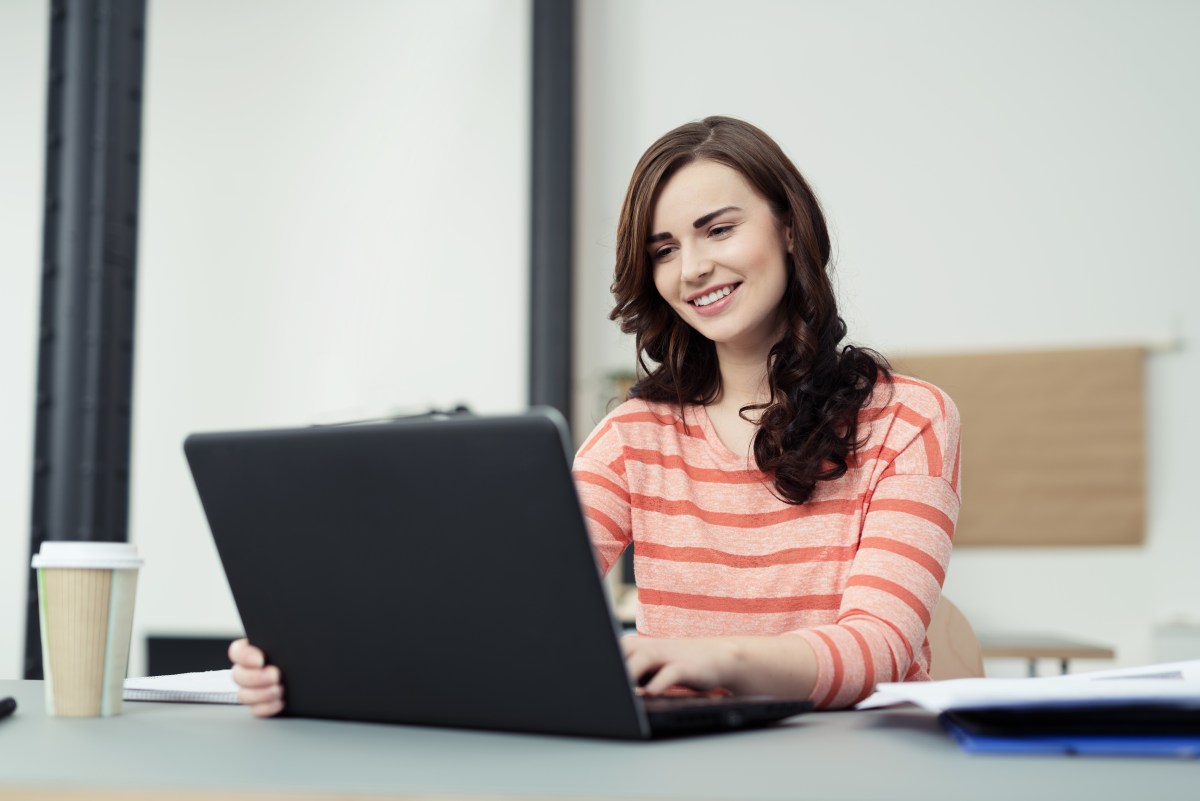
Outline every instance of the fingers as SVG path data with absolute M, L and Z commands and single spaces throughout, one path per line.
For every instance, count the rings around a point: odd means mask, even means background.
M 243 638 L 230 644 L 228 654 L 233 665 L 231 671 L 232 678 L 239 687 L 238 696 L 239 703 L 249 706 L 253 714 L 260 717 L 269 717 L 277 714 L 284 708 L 282 678 L 279 668 L 272 665 L 266 665 L 264 653 Z
M 246 637 L 231 642 L 228 651 L 228 656 L 233 665 L 239 665 L 249 668 L 262 668 L 265 664 L 265 655 L 260 649 L 250 644 Z
M 249 707 L 254 715 L 260 717 L 269 717 L 277 714 L 284 709 L 282 685 L 277 684 L 272 686 L 260 689 L 241 688 L 238 693 L 238 702 Z
M 719 641 L 698 639 L 684 640 L 641 638 L 625 638 L 622 643 L 628 673 L 646 694 L 657 695 L 682 686 L 703 691 L 721 686 L 722 665 L 724 661 L 724 652 Z
M 645 641 L 625 646 L 627 672 L 645 695 L 658 695 L 674 685 L 686 683 L 681 680 L 684 670 L 683 666 L 672 661 L 674 657 L 671 648 L 651 641 Z
M 662 658 L 655 658 L 653 645 L 646 646 L 646 641 L 637 637 L 632 636 L 621 639 L 621 646 L 625 659 L 627 672 L 636 684 L 641 685 L 661 667 L 663 663 Z
M 667 664 L 656 672 L 642 687 L 647 695 L 662 695 L 673 687 L 680 685 L 691 687 L 695 687 L 696 683 L 690 680 L 685 669 L 677 664 Z
M 234 682 L 242 688 L 251 689 L 264 689 L 274 686 L 281 686 L 282 678 L 278 667 L 272 665 L 264 668 L 251 668 L 240 665 L 234 665 L 231 671 Z
M 656 653 L 651 649 L 641 649 L 632 651 L 627 660 L 627 669 L 646 695 L 662 695 L 673 688 L 679 689 L 681 685 L 704 690 L 705 682 L 691 670 L 687 662 L 673 661 L 669 653 Z
M 239 703 L 249 706 L 253 714 L 260 717 L 268 717 L 278 714 L 284 707 L 284 691 L 279 670 L 274 666 L 258 669 L 235 666 L 232 671 L 234 681 L 239 685 L 238 698 Z

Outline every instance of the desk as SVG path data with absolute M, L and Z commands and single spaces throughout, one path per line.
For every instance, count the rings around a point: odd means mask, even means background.
M 0 681 L 0 694 L 17 696 L 20 705 L 14 717 L 0 722 L 0 797 L 1 801 L 202 800 L 285 799 L 480 799 L 486 797 L 554 799 L 738 799 L 745 801 L 788 799 L 919 799 L 923 801 L 1009 801 L 1026 798 L 1150 799 L 1194 799 L 1200 767 L 1195 760 L 1110 759 L 967 755 L 958 749 L 929 714 L 913 710 L 812 713 L 770 729 L 658 742 L 624 742 L 300 719 L 256 720 L 239 707 L 127 703 L 125 716 L 108 719 L 55 719 L 44 715 L 40 681 Z
M 1114 659 L 1115 653 L 1111 647 L 1079 641 L 1054 635 L 1034 634 L 987 634 L 982 632 L 977 634 L 984 659 L 1009 657 L 1028 660 L 1028 676 L 1037 676 L 1036 665 L 1038 659 L 1054 659 L 1060 662 L 1061 673 L 1067 674 L 1070 659 Z

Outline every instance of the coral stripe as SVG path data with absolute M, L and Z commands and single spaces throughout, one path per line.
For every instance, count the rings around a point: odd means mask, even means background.
M 941 444 L 932 428 L 925 428 L 922 433 L 922 437 L 925 446 L 930 475 L 935 476 L 942 476 L 944 470 Z
M 839 616 L 839 622 L 843 627 L 855 631 L 859 630 L 855 624 L 870 623 L 870 615 L 863 611 L 855 609 L 850 613 Z M 886 651 L 890 665 L 890 673 L 878 680 L 885 681 L 896 681 L 899 677 L 899 670 L 894 653 L 891 648 L 882 643 Z M 900 638 L 903 643 L 905 636 L 894 626 L 889 626 Z
M 716 469 L 691 466 L 680 456 L 672 454 L 664 454 L 654 450 L 625 447 L 623 451 L 623 461 L 631 461 L 647 465 L 653 465 L 665 468 L 682 470 L 688 477 L 694 480 L 710 483 L 735 484 L 763 484 L 766 480 L 765 475 L 759 471 L 727 471 Z
M 944 417 L 946 412 L 944 400 L 942 394 L 934 389 L 933 386 L 923 381 L 905 376 L 893 374 L 893 383 L 919 387 L 928 391 L 938 404 L 942 416 Z
M 620 526 L 608 516 L 597 510 L 591 507 L 585 507 L 585 513 L 586 517 L 594 521 L 604 528 L 617 542 L 628 542 L 628 538 Z
M 885 625 L 895 633 L 905 648 L 907 658 L 911 661 L 914 657 L 914 651 L 905 634 L 895 623 L 861 609 L 846 610 L 839 615 L 838 623 L 842 625 L 861 620 Z M 889 654 L 891 658 L 892 666 L 891 680 L 898 680 L 899 674 L 899 667 L 895 660 L 895 656 L 889 647 Z
M 859 646 L 865 671 L 863 684 L 865 692 L 869 693 L 873 689 L 875 685 L 874 662 L 870 648 L 864 636 L 854 626 L 845 626 Z
M 951 489 L 957 494 L 959 490 L 958 484 L 960 476 L 961 442 L 956 447 L 950 481 Z
M 897 407 L 896 416 L 900 419 L 918 428 L 925 448 L 927 462 L 931 475 L 938 476 L 942 475 L 942 458 L 940 444 L 928 418 L 922 415 L 906 406 L 901 405 Z
M 860 543 L 860 549 L 874 549 L 888 551 L 907 558 L 926 568 L 940 584 L 944 583 L 945 573 L 939 561 L 926 552 L 912 546 L 884 537 L 873 536 L 875 537 L 864 537 Z
M 896 450 L 882 446 L 878 446 L 870 449 L 852 454 L 847 460 L 848 466 L 854 468 L 860 468 L 871 460 L 881 460 L 890 462 L 894 460 L 898 454 Z
M 605 489 L 614 495 L 621 501 L 627 505 L 630 501 L 630 496 L 627 490 L 603 476 L 581 469 L 576 469 L 573 474 L 576 481 L 590 484 Z
M 828 648 L 832 658 L 833 668 L 831 679 L 830 688 L 826 695 L 818 704 L 823 707 L 830 705 L 841 689 L 844 679 L 844 666 L 840 652 L 830 637 L 823 631 L 815 630 L 816 635 L 823 640 Z
M 638 411 L 609 418 L 602 426 L 590 435 L 588 443 L 580 450 L 579 455 L 585 455 L 617 424 L 627 424 L 648 423 L 660 426 L 672 427 L 681 434 L 695 439 L 704 440 L 703 432 L 694 432 L 682 421 L 670 415 L 658 415 L 649 411 Z
M 772 598 L 737 598 L 674 592 L 638 587 L 638 599 L 640 604 L 673 607 L 697 611 L 723 612 L 753 614 L 770 613 L 783 613 L 816 610 L 837 610 L 841 595 L 812 595 Z
M 899 404 L 888 404 L 884 406 L 873 408 L 865 408 L 860 412 L 859 419 L 860 423 L 868 423 L 889 417 L 895 416 L 895 412 Z
M 846 562 L 853 559 L 857 549 L 849 546 L 828 546 L 785 549 L 763 554 L 736 554 L 709 548 L 668 545 L 649 541 L 640 541 L 637 547 L 637 556 L 668 561 L 721 565 L 739 568 L 762 568 L 782 565 L 818 562 Z
M 849 577 L 847 581 L 847 588 L 858 586 L 867 587 L 888 593 L 909 606 L 912 610 L 921 620 L 927 631 L 931 616 L 929 610 L 923 602 L 909 590 L 898 583 L 877 576 L 860 574 Z
M 944 531 L 948 537 L 953 537 L 954 523 L 943 511 L 923 502 L 903 499 L 873 499 L 869 508 L 869 512 L 887 511 L 908 514 L 923 519 L 936 525 Z
M 709 524 L 736 528 L 757 529 L 766 526 L 789 522 L 821 515 L 847 515 L 853 513 L 858 503 L 853 499 L 815 501 L 760 513 L 735 513 L 706 510 L 687 500 L 669 500 L 650 495 L 630 494 L 630 503 L 636 509 L 672 516 L 691 516 Z

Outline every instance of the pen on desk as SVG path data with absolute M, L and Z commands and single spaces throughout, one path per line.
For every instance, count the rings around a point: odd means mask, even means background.
M 14 712 L 17 706 L 15 699 L 11 697 L 0 699 L 0 719 L 2 719 Z

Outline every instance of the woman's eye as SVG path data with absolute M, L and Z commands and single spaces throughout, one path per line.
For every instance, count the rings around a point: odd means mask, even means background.
M 656 261 L 660 261 L 669 256 L 677 249 L 673 246 L 665 246 L 656 250 L 652 254 L 652 258 Z
M 720 224 L 712 227 L 709 232 L 710 236 L 717 237 L 726 235 L 732 231 L 735 226 L 732 224 Z

